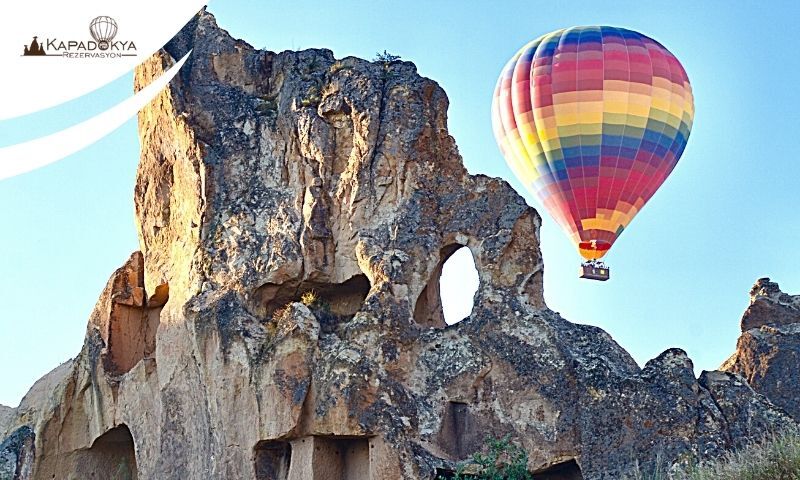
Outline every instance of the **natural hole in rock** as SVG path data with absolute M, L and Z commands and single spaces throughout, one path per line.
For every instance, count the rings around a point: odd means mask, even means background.
M 254 449 L 254 461 L 256 480 L 286 480 L 288 477 L 291 461 L 292 450 L 289 442 L 281 441 L 262 441 L 257 443 Z
M 439 479 L 443 479 L 447 480 L 452 479 L 456 477 L 457 471 L 453 469 L 445 468 L 435 468 L 435 474 L 434 478 L 438 480 Z
M 414 318 L 418 324 L 429 327 L 442 328 L 459 322 L 471 314 L 474 302 L 474 296 L 479 286 L 479 277 L 471 251 L 459 244 L 452 244 L 441 249 L 439 263 L 432 273 L 431 277 L 417 301 L 414 314 Z
M 534 472 L 533 476 L 534 480 L 583 480 L 582 472 L 575 459 L 554 465 L 538 472 Z
M 107 478 L 131 480 L 136 480 L 138 476 L 136 461 L 134 441 L 130 431 L 126 425 L 122 424 L 110 430 L 97 438 L 89 449 L 79 453 L 79 458 L 75 461 L 76 469 L 74 478 L 89 479 L 100 479 Z
M 156 335 L 160 320 L 160 314 L 169 297 L 169 287 L 167 283 L 157 286 L 155 292 L 146 302 L 145 306 L 137 306 L 115 303 L 109 319 L 108 342 L 104 362 L 105 371 L 113 375 L 121 375 L 127 373 L 143 359 L 151 357 L 155 353 Z

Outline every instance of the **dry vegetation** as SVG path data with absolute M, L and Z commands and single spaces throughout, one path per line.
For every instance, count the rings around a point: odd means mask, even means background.
M 800 433 L 791 431 L 770 436 L 760 442 L 754 443 L 744 448 L 729 453 L 713 461 L 689 468 L 684 471 L 670 474 L 660 470 L 654 473 L 637 475 L 633 480 L 800 480 Z

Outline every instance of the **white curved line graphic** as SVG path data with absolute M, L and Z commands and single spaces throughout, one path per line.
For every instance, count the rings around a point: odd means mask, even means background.
M 0 2 L 4 7 L 0 16 L 0 56 L 3 72 L 0 91 L 0 121 L 11 120 L 58 106 L 86 95 L 128 72 L 163 47 L 207 4 L 209 0 L 141 0 L 131 1 L 83 0 L 79 2 L 67 2 L 60 0 L 38 0 L 34 2 L 11 2 Z M 135 44 L 136 50 L 127 53 L 136 55 L 117 58 L 69 58 L 62 56 L 65 50 L 49 48 L 63 41 L 92 41 L 90 30 L 91 21 L 99 16 L 108 16 L 119 25 L 115 41 Z M 34 36 L 49 50 L 47 57 L 23 56 L 23 47 L 31 43 Z
M 83 149 L 104 137 L 121 126 L 156 96 L 178 72 L 191 53 L 191 51 L 160 77 L 142 89 L 133 96 L 116 105 L 110 109 L 83 122 L 55 133 L 26 142 L 0 148 L 0 180 L 23 174 L 55 162 Z

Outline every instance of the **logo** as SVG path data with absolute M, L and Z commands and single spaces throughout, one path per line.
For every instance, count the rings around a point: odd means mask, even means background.
M 23 56 L 42 56 L 47 55 L 45 52 L 43 47 L 39 44 L 37 40 L 38 36 L 34 36 L 32 41 L 30 47 L 26 45 L 24 48 Z
M 92 38 L 96 41 L 99 49 L 104 51 L 109 49 L 110 43 L 117 34 L 117 26 L 116 22 L 113 18 L 106 16 L 99 16 L 91 21 L 89 28 Z
M 38 36 L 34 35 L 30 45 L 24 45 L 23 56 L 56 56 L 64 58 L 118 58 L 136 55 L 136 44 L 131 40 L 115 40 L 118 33 L 118 26 L 116 20 L 108 16 L 97 16 L 89 24 L 89 32 L 92 40 L 62 40 L 56 37 L 50 38 L 40 41 Z

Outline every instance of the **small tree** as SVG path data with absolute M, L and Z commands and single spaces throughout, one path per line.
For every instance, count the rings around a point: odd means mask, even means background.
M 378 52 L 373 60 L 375 62 L 381 62 L 385 64 L 383 65 L 388 65 L 399 60 L 401 57 L 398 55 L 394 55 L 384 50 L 382 53 Z

